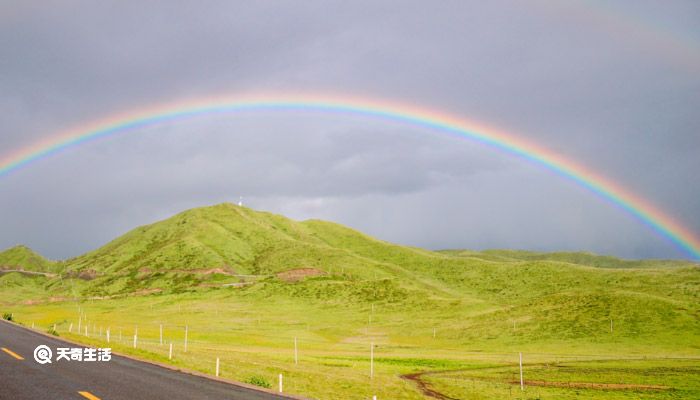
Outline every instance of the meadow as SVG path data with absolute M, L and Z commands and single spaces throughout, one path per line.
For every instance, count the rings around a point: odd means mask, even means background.
M 220 360 L 222 378 L 277 388 L 278 374 L 284 375 L 284 392 L 320 399 L 451 399 L 665 399 L 700 398 L 700 270 L 697 264 L 680 261 L 631 261 L 580 253 L 537 253 L 501 250 L 481 252 L 459 250 L 436 252 L 385 243 L 342 226 L 321 221 L 296 221 L 229 205 L 187 211 L 165 221 L 136 229 L 102 248 L 70 260 L 46 264 L 28 250 L 12 250 L 14 265 L 0 257 L 0 265 L 23 266 L 15 260 L 30 259 L 37 269 L 57 272 L 57 277 L 10 272 L 0 275 L 0 312 L 11 313 L 18 323 L 44 331 L 55 329 L 61 337 L 105 348 L 107 328 L 114 351 L 213 375 L 217 356 Z M 519 352 L 523 355 L 524 391 L 519 382 Z M 132 344 L 135 330 L 138 334 L 136 349 Z M 174 356 L 168 359 L 171 342 Z

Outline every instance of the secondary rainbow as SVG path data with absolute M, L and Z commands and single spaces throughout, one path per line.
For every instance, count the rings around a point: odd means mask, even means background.
M 169 121 L 207 115 L 248 111 L 275 111 L 318 112 L 367 116 L 392 120 L 470 139 L 518 156 L 544 167 L 576 183 L 621 208 L 669 240 L 693 258 L 700 259 L 700 239 L 690 230 L 644 199 L 626 190 L 618 184 L 575 162 L 538 145 L 480 123 L 416 106 L 398 103 L 345 97 L 293 95 L 244 95 L 236 97 L 218 97 L 161 105 L 146 110 L 118 115 L 59 133 L 6 156 L 0 159 L 0 177 L 40 159 L 92 140 Z

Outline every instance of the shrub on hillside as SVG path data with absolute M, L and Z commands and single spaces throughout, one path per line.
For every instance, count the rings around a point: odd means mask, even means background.
M 13 314 L 11 313 L 5 313 L 4 312 L 3 317 L 4 320 L 13 321 Z
M 264 377 L 257 375 L 248 378 L 245 382 L 254 385 L 266 388 L 271 388 L 271 385 Z

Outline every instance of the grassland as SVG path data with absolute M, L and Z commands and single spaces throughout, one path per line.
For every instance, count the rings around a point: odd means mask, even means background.
M 22 245 L 18 245 L 0 252 L 0 271 L 7 270 L 15 270 L 19 269 L 27 271 L 38 272 L 51 272 L 58 269 L 60 264 L 46 259 L 29 248 Z
M 320 399 L 422 399 L 421 386 L 447 398 L 573 399 L 700 398 L 700 271 L 697 264 L 679 261 L 631 261 L 580 253 L 547 254 L 509 251 L 472 252 L 459 250 L 435 252 L 389 244 L 336 224 L 320 221 L 297 222 L 275 215 L 226 204 L 184 212 L 170 219 L 139 228 L 90 253 L 57 264 L 58 277 L 28 276 L 13 272 L 0 276 L 0 311 L 13 313 L 18 322 L 46 331 L 55 324 L 60 336 L 103 347 L 109 327 L 112 347 L 117 351 L 213 374 L 216 356 L 221 359 L 222 376 L 240 381 L 262 380 L 276 386 L 277 374 L 284 374 L 286 391 Z M 517 376 L 518 352 L 523 352 L 526 390 L 521 392 Z M 286 271 L 314 271 L 291 281 Z M 370 343 L 374 343 L 374 376 L 370 379 Z M 133 349 L 133 333 L 138 326 L 138 349 Z M 173 342 L 174 358 L 168 361 L 169 342 Z M 298 364 L 294 358 L 294 338 L 298 343 Z M 163 326 L 165 344 L 160 344 L 159 326 Z M 185 325 L 188 331 L 188 350 L 184 351 Z

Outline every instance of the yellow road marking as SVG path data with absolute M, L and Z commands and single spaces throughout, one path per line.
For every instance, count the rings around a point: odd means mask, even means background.
M 78 391 L 79 394 L 86 398 L 90 400 L 99 400 L 101 399 L 92 394 L 86 391 Z
M 2 347 L 1 350 L 18 360 L 24 360 L 24 358 L 16 353 L 6 348 Z

